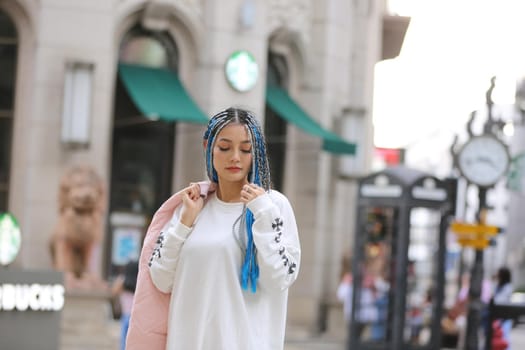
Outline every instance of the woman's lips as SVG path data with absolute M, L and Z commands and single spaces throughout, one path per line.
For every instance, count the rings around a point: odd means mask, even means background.
M 241 170 L 241 168 L 237 167 L 230 167 L 226 168 L 228 171 L 233 172 L 240 172 Z

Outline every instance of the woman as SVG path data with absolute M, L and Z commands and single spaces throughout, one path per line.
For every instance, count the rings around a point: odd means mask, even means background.
M 177 203 L 167 201 L 159 211 L 174 206 L 171 216 L 156 235 L 157 246 L 153 250 L 149 259 L 149 278 L 139 276 L 139 283 L 150 281 L 159 292 L 169 294 L 169 306 L 165 316 L 167 323 L 165 347 L 159 342 L 162 349 L 218 350 L 222 349 L 257 350 L 283 349 L 288 288 L 297 278 L 300 259 L 300 245 L 293 209 L 284 195 L 270 188 L 270 176 L 264 137 L 256 118 L 250 113 L 242 109 L 230 108 L 212 117 L 204 136 L 206 168 L 211 185 L 204 183 L 192 184 L 175 195 Z M 142 349 L 133 343 L 142 342 L 150 350 L 154 348 L 137 335 L 128 336 L 128 349 Z M 153 223 L 159 224 L 154 218 L 147 235 L 147 240 Z M 140 328 L 144 328 L 148 322 L 142 322 Z M 139 303 L 152 298 L 143 297 Z M 130 322 L 134 322 L 135 309 Z

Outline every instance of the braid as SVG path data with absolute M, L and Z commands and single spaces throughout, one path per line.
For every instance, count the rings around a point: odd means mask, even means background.
M 224 126 L 226 126 L 229 122 L 227 110 L 219 113 L 214 116 L 209 122 L 207 130 L 206 130 L 203 138 L 207 141 L 207 145 L 205 154 L 207 174 L 210 181 L 217 183 L 218 181 L 218 177 L 216 171 L 213 166 L 213 148 L 216 136 L 217 136 Z
M 225 126 L 231 123 L 237 123 L 245 126 L 250 136 L 252 147 L 252 165 L 248 177 L 249 182 L 257 184 L 269 192 L 271 185 L 270 169 L 268 160 L 266 144 L 262 130 L 254 115 L 247 111 L 236 108 L 230 108 L 214 115 L 209 122 L 203 138 L 207 141 L 205 154 L 207 175 L 210 180 L 217 183 L 218 179 L 217 173 L 213 166 L 213 150 L 215 138 Z M 253 214 L 250 210 L 246 210 L 245 218 L 246 224 L 245 228 L 247 237 L 247 242 L 243 264 L 241 268 L 241 274 L 240 278 L 242 288 L 247 290 L 250 283 L 252 292 L 256 292 L 256 287 L 259 274 L 259 269 L 257 261 L 257 250 L 253 238 L 252 226 L 255 220 Z
M 251 132 L 255 150 L 254 155 L 254 182 L 261 186 L 268 191 L 270 188 L 271 181 L 270 180 L 270 172 L 265 140 L 260 127 L 255 119 L 251 119 L 248 124 Z

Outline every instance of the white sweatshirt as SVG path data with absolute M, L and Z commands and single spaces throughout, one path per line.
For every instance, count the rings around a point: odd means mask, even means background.
M 150 264 L 150 274 L 153 282 L 159 290 L 171 294 L 168 327 L 167 350 L 274 350 L 283 349 L 286 319 L 288 288 L 295 280 L 299 271 L 300 255 L 300 246 L 295 218 L 289 201 L 278 191 L 271 192 L 258 197 L 246 205 L 254 215 L 253 236 L 257 251 L 257 259 L 260 271 L 256 294 L 241 288 L 240 272 L 244 254 L 246 237 L 238 237 L 238 223 L 233 227 L 243 210 L 243 203 L 227 203 L 220 200 L 212 193 L 191 229 L 179 222 L 180 205 L 159 237 L 158 246 L 154 251 Z

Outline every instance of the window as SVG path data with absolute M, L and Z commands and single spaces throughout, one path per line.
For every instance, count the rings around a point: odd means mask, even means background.
M 9 178 L 11 158 L 11 151 L 14 109 L 15 75 L 16 70 L 17 50 L 17 34 L 13 23 L 10 19 L 4 12 L 0 11 L 0 212 L 7 211 L 9 183 Z
M 128 93 L 121 79 L 117 77 L 114 107 L 114 117 L 110 201 L 110 212 L 130 214 L 143 218 L 145 222 L 149 221 L 158 207 L 170 196 L 172 190 L 171 185 L 172 179 L 175 130 L 174 124 L 165 122 L 161 120 L 152 120 L 143 116 Z M 176 71 L 178 56 L 175 44 L 167 34 L 158 32 L 150 32 L 140 27 L 135 27 L 125 35 L 120 45 L 119 62 L 168 69 Z M 121 267 L 122 258 L 114 259 L 116 253 L 125 250 L 125 244 L 114 238 L 113 232 L 108 235 L 110 239 L 108 243 L 110 253 L 109 274 L 114 275 Z M 110 221 L 110 228 L 115 229 Z M 138 246 L 143 241 L 139 238 Z
M 284 171 L 286 154 L 287 123 L 267 106 L 265 113 L 265 123 L 264 128 L 265 136 L 267 141 L 268 153 L 273 188 L 282 192 L 283 188 Z M 285 87 L 286 83 L 288 71 L 285 58 L 270 52 L 268 60 L 267 84 L 281 87 Z

